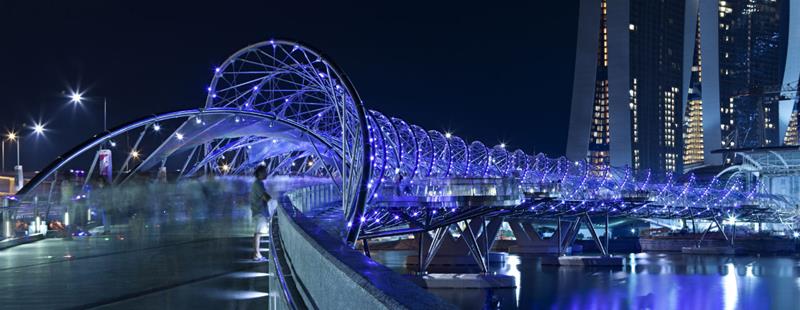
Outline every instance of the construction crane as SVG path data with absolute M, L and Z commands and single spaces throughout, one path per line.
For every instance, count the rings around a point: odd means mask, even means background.
M 796 80 L 779 86 L 765 87 L 755 87 L 737 94 L 732 98 L 739 98 L 751 96 L 759 96 L 763 98 L 768 97 L 777 97 L 778 102 L 788 100 L 795 100 L 792 106 L 792 112 L 785 136 L 778 139 L 784 139 L 784 144 L 789 145 L 800 145 L 800 140 L 797 134 L 800 125 L 797 118 L 798 98 L 798 86 L 800 80 Z M 763 136 L 759 139 L 763 143 L 764 139 L 763 134 L 763 128 L 754 128 L 751 126 L 746 126 L 746 128 L 742 128 L 738 125 L 735 129 L 729 132 L 723 141 L 745 141 L 754 129 Z M 764 119 L 765 115 L 763 115 L 764 111 L 763 107 L 758 109 L 759 113 L 759 119 Z

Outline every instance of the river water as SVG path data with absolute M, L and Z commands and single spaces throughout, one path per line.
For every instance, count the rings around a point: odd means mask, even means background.
M 698 255 L 639 253 L 627 255 L 626 266 L 614 268 L 561 267 L 542 265 L 537 257 L 509 255 L 505 265 L 492 267 L 496 273 L 513 276 L 517 284 L 517 289 L 439 289 L 430 291 L 464 309 L 800 309 L 800 256 L 702 256 Z M 378 252 L 375 258 L 398 272 L 407 273 L 403 264 L 407 251 Z

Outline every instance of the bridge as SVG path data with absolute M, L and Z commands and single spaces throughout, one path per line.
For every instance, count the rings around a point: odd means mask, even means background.
M 767 224 L 782 230 L 795 230 L 797 201 L 763 192 L 759 183 L 745 174 L 701 180 L 693 175 L 659 174 L 623 167 L 611 167 L 507 149 L 507 145 L 488 145 L 444 132 L 430 130 L 367 108 L 350 79 L 330 58 L 307 45 L 287 40 L 269 40 L 240 49 L 214 70 L 205 103 L 199 108 L 150 115 L 98 134 L 59 157 L 28 182 L 19 192 L 3 201 L 3 231 L 6 237 L 14 237 L 15 223 L 32 223 L 31 233 L 46 235 L 54 223 L 69 226 L 83 225 L 87 234 L 94 216 L 97 233 L 129 229 L 137 216 L 153 226 L 204 223 L 216 228 L 215 217 L 242 218 L 233 210 L 195 210 L 190 191 L 175 189 L 196 182 L 226 189 L 215 202 L 234 205 L 244 197 L 249 176 L 258 164 L 268 167 L 270 190 L 278 194 L 281 205 L 270 232 L 270 273 L 275 275 L 280 304 L 287 307 L 311 306 L 332 300 L 339 306 L 352 305 L 323 292 L 333 284 L 320 279 L 318 286 L 308 279 L 322 262 L 336 266 L 330 281 L 348 279 L 358 288 L 352 300 L 383 307 L 417 307 L 407 294 L 418 294 L 416 287 L 399 285 L 398 291 L 387 290 L 391 284 L 367 273 L 382 274 L 389 280 L 397 277 L 368 259 L 370 239 L 414 235 L 419 245 L 415 263 L 422 274 L 438 256 L 455 255 L 471 259 L 481 272 L 488 272 L 491 247 L 503 222 L 509 223 L 520 246 L 543 246 L 563 255 L 573 243 L 582 224 L 586 225 L 602 255 L 609 255 L 608 227 L 610 219 L 683 220 L 707 224 L 706 233 L 715 227 L 725 236 L 724 222 Z M 134 210 L 126 216 L 115 210 L 123 189 L 147 188 L 128 199 L 159 197 L 161 207 L 146 212 L 136 201 L 126 201 Z M 551 237 L 541 236 L 531 224 L 549 222 L 557 228 Z M 605 240 L 594 230 L 596 220 L 605 221 Z M 103 162 L 104 149 L 124 158 Z M 419 305 L 438 305 L 439 299 L 418 299 Z

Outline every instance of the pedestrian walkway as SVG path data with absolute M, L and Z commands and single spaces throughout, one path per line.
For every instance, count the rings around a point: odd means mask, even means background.
M 264 308 L 268 306 L 268 275 L 266 263 L 256 263 L 250 260 L 252 239 L 245 237 L 193 238 L 156 238 L 131 240 L 121 235 L 81 237 L 73 240 L 49 239 L 0 251 L 0 309 L 79 309 L 87 308 L 120 309 L 194 309 L 205 308 L 218 309 L 231 307 L 237 309 Z

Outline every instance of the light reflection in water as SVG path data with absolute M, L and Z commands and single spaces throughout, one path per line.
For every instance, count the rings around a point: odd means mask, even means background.
M 732 309 L 736 309 L 738 298 L 738 289 L 737 276 L 735 267 L 733 263 L 725 264 L 726 273 L 723 275 L 721 280 L 722 282 L 724 308 L 727 310 Z
M 507 264 L 509 267 L 507 270 L 506 274 L 515 277 L 515 283 L 516 287 L 515 291 L 515 295 L 517 303 L 517 306 L 519 306 L 519 302 L 521 283 L 521 274 L 518 268 L 520 261 L 519 257 L 515 255 L 512 255 L 507 258 Z
M 627 267 L 621 268 L 559 267 L 542 265 L 538 257 L 509 255 L 505 266 L 495 268 L 494 272 L 514 276 L 518 287 L 506 294 L 500 290 L 441 290 L 432 292 L 464 309 L 494 309 L 497 305 L 501 309 L 792 309 L 797 307 L 797 298 L 800 294 L 800 256 L 762 257 L 737 256 L 733 257 L 653 253 L 626 254 Z M 379 261 L 394 267 L 399 273 L 406 273 L 403 263 L 411 251 L 390 253 L 383 252 Z

